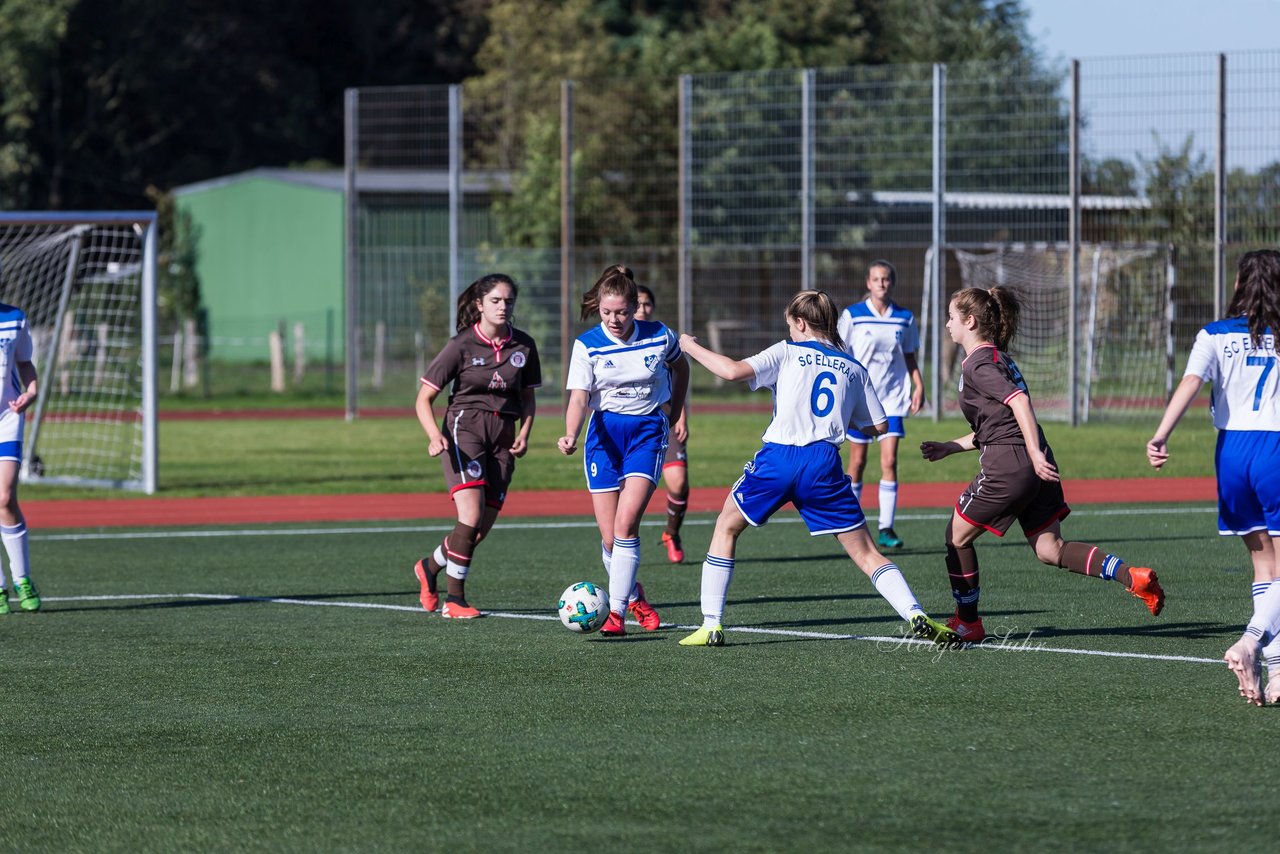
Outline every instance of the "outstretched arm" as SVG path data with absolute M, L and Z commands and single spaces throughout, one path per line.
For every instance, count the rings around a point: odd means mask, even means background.
M 976 450 L 975 435 L 972 431 L 965 436 L 947 442 L 925 441 L 920 444 L 920 449 L 925 460 L 932 462 L 940 460 L 952 454 Z
M 751 379 L 756 373 L 748 362 L 734 359 L 711 350 L 698 343 L 696 338 L 686 333 L 681 335 L 680 344 L 683 351 L 701 364 L 716 376 L 729 381 L 743 381 Z
M 1204 381 L 1201 377 L 1188 373 L 1182 379 L 1172 395 L 1156 432 L 1146 446 L 1148 460 L 1153 467 L 1159 469 L 1168 461 L 1169 455 L 1167 444 L 1172 433 L 1192 402 L 1199 393 Z

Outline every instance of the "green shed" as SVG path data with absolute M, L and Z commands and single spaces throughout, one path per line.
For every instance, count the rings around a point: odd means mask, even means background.
M 188 215 L 194 228 L 202 302 L 207 312 L 211 361 L 265 362 L 268 358 L 269 332 L 284 327 L 291 353 L 295 327 L 302 326 L 308 360 L 343 360 L 346 298 L 344 247 L 345 181 L 343 171 L 264 168 L 174 188 L 177 209 Z M 411 247 L 425 276 L 439 276 L 438 266 L 447 271 L 448 223 L 448 171 L 365 171 L 358 176 L 365 241 L 373 248 L 388 244 Z M 490 211 L 494 176 L 464 176 L 463 247 L 485 245 L 493 239 Z M 385 283 L 366 281 L 362 302 L 384 299 Z M 402 276 L 394 286 L 399 289 L 413 288 L 415 276 Z M 418 297 L 407 292 L 399 301 L 412 305 Z

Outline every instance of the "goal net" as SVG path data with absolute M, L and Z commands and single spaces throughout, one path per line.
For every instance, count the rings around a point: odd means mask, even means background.
M 1070 418 L 1071 376 L 1075 375 L 1079 419 L 1130 415 L 1162 409 L 1172 389 L 1171 292 L 1176 279 L 1170 247 L 1159 244 L 1098 244 L 1081 244 L 1075 335 L 1071 336 L 1070 249 L 1068 244 L 1008 244 L 953 250 L 964 287 L 1008 286 L 1018 293 L 1023 306 L 1016 335 L 1009 349 L 1031 389 L 1038 414 L 1051 418 Z
M 26 213 L 0 213 L 0 301 L 24 309 L 32 335 L 40 388 L 36 403 L 28 412 L 23 445 L 23 481 L 155 491 L 157 468 L 155 358 L 155 303 L 156 227 L 153 213 Z

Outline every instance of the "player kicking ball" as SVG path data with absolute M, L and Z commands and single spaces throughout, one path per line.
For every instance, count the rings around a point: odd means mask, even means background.
M 790 337 L 745 360 L 736 360 L 705 348 L 687 334 L 680 338 L 681 350 L 721 379 L 747 382 L 753 390 L 768 387 L 774 393 L 774 417 L 763 435 L 764 444 L 732 488 L 719 517 L 702 570 L 701 591 L 703 626 L 678 642 L 686 646 L 723 646 L 725 637 L 722 622 L 727 593 L 733 574 L 737 539 L 748 526 L 760 527 L 787 502 L 794 504 L 812 535 L 832 534 L 884 598 L 909 624 L 912 635 L 947 647 L 959 644 L 958 634 L 925 614 L 898 567 L 879 552 L 866 528 L 866 520 L 838 454 L 849 423 L 876 435 L 887 430 L 887 420 L 863 367 L 839 345 L 836 305 L 825 292 L 804 290 L 793 297 L 785 312 Z

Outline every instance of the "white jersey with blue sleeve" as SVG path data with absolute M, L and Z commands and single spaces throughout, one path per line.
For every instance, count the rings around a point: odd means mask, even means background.
M 9 403 L 21 395 L 24 389 L 18 370 L 18 362 L 31 361 L 33 357 L 33 347 L 26 315 L 20 308 L 0 303 L 0 377 L 3 377 L 3 388 L 0 392 L 0 411 L 7 411 Z
M 848 424 L 866 428 L 886 420 L 884 411 L 871 384 L 866 369 L 847 352 L 820 341 L 791 342 L 782 341 L 745 360 L 755 372 L 750 384 L 751 389 L 770 388 L 774 396 L 774 417 L 762 438 L 767 443 L 801 446 L 823 441 L 839 446 L 845 439 Z
M 905 355 L 919 349 L 919 336 L 913 313 L 891 302 L 883 315 L 867 300 L 849 306 L 841 313 L 837 326 L 844 345 L 866 369 L 886 414 L 897 417 L 907 417 L 910 413 L 912 388 Z
M 1236 316 L 1205 325 L 1197 334 L 1184 375 L 1194 375 L 1212 384 L 1212 413 L 1214 426 L 1220 430 L 1245 431 L 1280 431 L 1280 372 L 1277 368 L 1276 339 L 1271 329 L 1263 336 L 1260 347 L 1255 347 L 1250 336 L 1247 319 Z
M 623 342 L 609 334 L 601 324 L 578 336 L 573 345 L 565 388 L 586 390 L 589 394 L 589 404 L 592 410 L 634 415 L 647 415 L 671 399 L 672 383 L 668 366 L 683 355 L 674 333 L 660 322 L 636 320 L 629 340 Z

